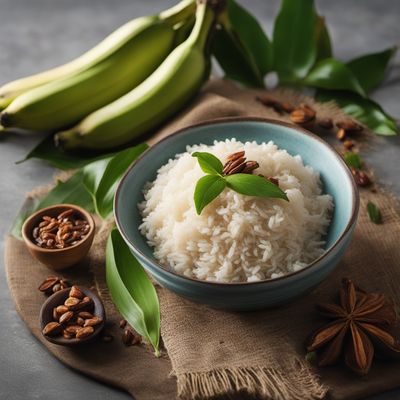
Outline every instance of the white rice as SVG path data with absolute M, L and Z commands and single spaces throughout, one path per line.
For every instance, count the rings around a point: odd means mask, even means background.
M 299 155 L 293 157 L 272 142 L 260 144 L 253 142 L 242 143 L 233 139 L 224 141 L 215 141 L 213 146 L 199 145 L 188 147 L 187 152 L 180 154 L 159 169 L 156 180 L 145 187 L 144 192 L 145 201 L 138 205 L 144 220 L 139 229 L 154 249 L 154 254 L 161 264 L 183 275 L 209 281 L 228 282 L 251 282 L 280 277 L 302 269 L 324 252 L 324 240 L 333 207 L 332 196 L 322 193 L 319 173 L 303 163 Z M 200 216 L 196 212 L 193 196 L 196 183 L 205 174 L 191 155 L 194 151 L 206 151 L 216 155 L 223 163 L 229 154 L 245 149 L 247 160 L 256 160 L 260 166 L 254 173 L 279 179 L 279 187 L 286 192 L 289 202 L 283 200 L 245 196 L 226 188 L 214 201 L 204 208 Z

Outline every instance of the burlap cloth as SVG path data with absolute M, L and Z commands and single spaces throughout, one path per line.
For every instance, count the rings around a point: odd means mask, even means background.
M 375 363 L 368 377 L 359 378 L 341 367 L 314 370 L 305 362 L 303 342 L 307 334 L 320 322 L 314 311 L 314 303 L 321 301 L 329 301 L 336 292 L 342 277 L 349 277 L 367 290 L 378 290 L 393 298 L 399 305 L 400 261 L 400 225 L 395 200 L 383 192 L 362 191 L 361 208 L 358 224 L 349 249 L 340 265 L 330 277 L 311 293 L 286 306 L 258 312 L 238 313 L 216 310 L 184 300 L 164 289 L 158 288 L 162 318 L 161 331 L 165 348 L 163 357 L 156 359 L 148 347 L 123 347 L 120 338 L 119 317 L 107 293 L 104 270 L 104 246 L 109 226 L 103 225 L 98 233 L 87 263 L 62 275 L 79 284 L 95 285 L 105 304 L 108 318 L 108 329 L 116 339 L 110 343 L 97 342 L 79 349 L 59 347 L 44 340 L 39 330 L 38 313 L 44 298 L 36 287 L 51 271 L 34 261 L 27 252 L 23 243 L 11 237 L 7 238 L 5 261 L 9 285 L 19 313 L 31 331 L 51 353 L 64 363 L 96 379 L 125 389 L 139 400 L 173 399 L 177 397 L 198 399 L 216 396 L 245 399 L 251 396 L 266 399 L 320 399 L 328 394 L 333 399 L 355 399 L 400 386 L 400 363 Z M 229 116 L 257 116 L 287 119 L 255 101 L 255 92 L 240 90 L 225 82 L 213 81 L 185 111 L 148 141 L 153 143 L 177 129 L 200 121 Z M 365 212 L 366 202 L 370 199 L 378 205 L 383 215 L 384 224 L 376 226 L 370 222 Z M 339 110 L 332 106 L 314 104 L 320 116 L 342 117 Z M 305 99 L 290 92 L 284 91 L 274 95 L 296 103 Z

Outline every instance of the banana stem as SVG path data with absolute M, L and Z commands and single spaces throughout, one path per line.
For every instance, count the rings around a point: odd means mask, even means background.
M 180 22 L 189 18 L 195 14 L 196 4 L 196 0 L 184 0 L 176 5 L 164 11 L 159 14 L 159 18 L 171 24 L 172 26 Z

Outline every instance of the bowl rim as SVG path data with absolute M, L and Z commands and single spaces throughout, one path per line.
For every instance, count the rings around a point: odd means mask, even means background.
M 144 152 L 131 164 L 122 177 L 119 183 L 115 194 L 113 212 L 117 228 L 126 242 L 144 259 L 149 263 L 160 269 L 163 272 L 170 275 L 175 278 L 179 278 L 197 283 L 208 285 L 223 286 L 233 286 L 270 284 L 290 278 L 297 275 L 303 274 L 311 269 L 330 254 L 346 236 L 353 226 L 356 221 L 358 214 L 360 201 L 358 189 L 349 168 L 343 159 L 335 149 L 330 144 L 311 132 L 301 127 L 288 122 L 283 121 L 270 118 L 254 117 L 234 116 L 232 117 L 222 117 L 193 124 L 177 130 L 170 134 L 151 146 Z M 208 281 L 182 275 L 172 270 L 167 269 L 156 260 L 151 259 L 139 249 L 130 239 L 126 233 L 119 219 L 118 204 L 121 189 L 126 178 L 138 163 L 150 154 L 156 148 L 162 143 L 191 129 L 206 126 L 228 123 L 236 123 L 239 122 L 259 122 L 286 127 L 305 135 L 318 142 L 327 148 L 342 166 L 351 186 L 352 199 L 351 216 L 340 236 L 336 240 L 329 249 L 301 270 L 289 273 L 281 277 L 252 282 L 226 282 Z
M 88 211 L 81 207 L 77 205 L 66 203 L 60 203 L 45 207 L 38 210 L 32 214 L 25 220 L 21 229 L 22 236 L 27 246 L 32 249 L 43 253 L 54 254 L 59 254 L 64 252 L 71 251 L 78 248 L 87 241 L 90 240 L 94 233 L 95 227 L 95 222 L 92 216 Z M 72 246 L 59 249 L 49 249 L 40 247 L 33 242 L 28 233 L 27 230 L 30 225 L 34 219 L 44 212 L 58 208 L 70 208 L 75 210 L 82 214 L 89 224 L 90 229 L 85 238 L 81 240 L 76 244 Z

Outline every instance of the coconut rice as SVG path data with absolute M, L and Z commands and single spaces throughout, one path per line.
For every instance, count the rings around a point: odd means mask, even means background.
M 278 148 L 273 142 L 258 144 L 254 142 L 242 143 L 233 139 L 224 141 L 215 141 L 213 146 L 200 145 L 188 146 L 186 152 L 177 156 L 159 169 L 155 181 L 147 184 L 144 190 L 144 201 L 138 206 L 144 220 L 139 229 L 154 250 L 154 256 L 162 265 L 186 276 L 208 281 L 229 282 L 252 282 L 280 277 L 302 269 L 323 254 L 326 234 L 333 208 L 332 196 L 323 193 L 319 173 L 303 163 L 299 155 L 293 156 Z M 197 216 L 193 196 L 196 183 L 204 175 L 192 153 L 196 151 L 205 151 L 213 154 L 224 163 L 228 155 L 244 149 L 248 159 L 257 161 L 260 166 L 254 173 L 278 179 L 280 188 L 286 192 L 289 202 L 279 199 L 251 197 L 239 194 L 227 188 Z

